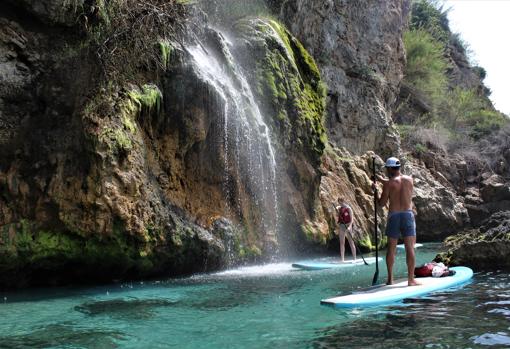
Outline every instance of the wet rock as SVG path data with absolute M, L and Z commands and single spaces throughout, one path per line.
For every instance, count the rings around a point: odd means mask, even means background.
M 447 238 L 444 243 L 444 247 L 446 251 L 440 254 L 436 258 L 437 261 L 442 261 L 450 265 L 463 265 L 473 267 L 476 271 L 489 270 L 510 270 L 510 211 L 503 211 L 494 214 L 483 222 L 480 228 L 464 232 Z
M 417 236 L 420 241 L 437 241 L 446 236 L 459 231 L 469 224 L 469 216 L 466 207 L 464 206 L 462 197 L 458 196 L 453 187 L 446 179 L 440 181 L 428 170 L 418 163 L 413 162 L 411 172 L 414 179 L 415 189 L 413 200 L 417 213 L 416 217 L 417 231 Z
M 235 169 L 238 158 L 227 159 L 224 138 L 226 100 L 234 101 L 231 95 L 224 95 L 197 68 L 186 46 L 176 44 L 166 70 L 154 67 L 137 72 L 140 83 L 120 86 L 113 82 L 99 88 L 96 83 L 101 80 L 100 64 L 88 48 L 82 50 L 83 38 L 73 30 L 63 30 L 62 26 L 72 25 L 66 5 L 81 6 L 81 1 L 18 1 L 9 1 L 11 10 L 0 14 L 0 71 L 5 78 L 0 88 L 0 287 L 9 287 L 80 282 L 108 282 L 114 279 L 151 277 L 155 275 L 175 275 L 213 270 L 238 261 L 267 257 L 277 251 L 287 237 L 290 242 L 304 240 L 300 229 L 305 220 L 314 221 L 320 181 L 319 167 L 325 142 L 323 119 L 325 97 L 319 72 L 313 60 L 296 38 L 275 21 L 275 29 L 266 21 L 244 21 L 243 47 L 235 52 L 222 34 L 214 29 L 202 29 L 194 40 L 211 40 L 208 52 L 218 56 L 219 67 L 231 68 L 233 55 L 275 59 L 271 67 L 247 66 L 228 73 L 237 76 L 231 80 L 239 89 L 239 100 L 271 98 L 265 109 L 279 112 L 264 115 L 266 126 L 260 121 L 252 124 L 254 133 L 277 135 L 273 145 L 278 151 L 278 162 L 283 164 L 276 185 L 281 191 L 279 211 L 264 211 L 259 204 L 268 199 L 253 200 L 259 193 L 244 182 L 265 183 L 262 175 L 254 175 L 255 167 L 245 166 L 244 172 Z M 238 79 L 243 68 L 253 84 L 254 96 L 249 97 Z M 282 234 L 263 222 L 267 215 L 281 216 Z M 258 145 L 243 133 L 238 148 Z M 273 94 L 270 73 L 278 84 L 277 97 Z M 259 154 L 265 163 L 271 156 L 264 147 Z M 242 110 L 246 114 L 255 112 L 253 106 Z M 62 18 L 57 10 L 60 5 L 65 14 Z M 228 137 L 233 137 L 236 131 L 233 127 Z
M 78 16 L 83 13 L 85 5 L 85 0 L 71 0 L 73 1 L 65 0 L 5 0 L 8 2 L 21 7 L 39 20 L 52 25 L 58 24 L 59 25 L 72 26 L 76 25 Z

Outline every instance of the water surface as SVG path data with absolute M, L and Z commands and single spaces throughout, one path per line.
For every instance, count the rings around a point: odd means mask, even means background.
M 477 273 L 472 283 L 454 290 L 436 293 L 426 298 L 412 299 L 394 305 L 363 310 L 336 310 L 318 305 L 321 299 L 369 286 L 374 270 L 374 265 L 322 271 L 294 271 L 289 263 L 276 263 L 263 266 L 243 268 L 182 279 L 118 284 L 90 288 L 63 288 L 31 290 L 0 295 L 0 348 L 347 348 L 510 348 L 510 283 L 508 273 Z M 431 260 L 435 255 L 434 245 L 416 250 L 419 264 Z M 404 253 L 400 252 L 397 258 L 397 275 L 405 275 Z M 381 265 L 381 282 L 385 278 L 384 265 Z

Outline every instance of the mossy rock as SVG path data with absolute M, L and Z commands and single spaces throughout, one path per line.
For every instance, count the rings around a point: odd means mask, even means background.
M 133 89 L 128 92 L 128 96 L 135 102 L 138 107 L 140 111 L 147 111 L 149 112 L 154 111 L 158 114 L 160 112 L 162 103 L 163 96 L 161 90 L 155 85 L 151 84 L 143 85 L 141 89 Z M 170 52 L 170 48 L 162 48 L 163 55 L 165 60 L 168 60 Z M 164 45 L 161 47 L 165 47 Z
M 157 275 L 176 275 L 219 268 L 223 259 L 221 244 L 211 241 L 209 237 L 202 237 L 198 227 L 193 228 L 177 218 L 173 228 L 165 232 L 160 228 L 150 225 L 147 230 L 147 237 L 137 236 L 123 229 L 122 223 L 115 224 L 112 233 L 102 235 L 93 233 L 73 232 L 65 229 L 43 228 L 36 222 L 24 220 L 0 227 L 0 288 L 22 287 L 36 285 L 81 284 L 86 283 L 109 282 L 115 279 L 134 279 L 150 277 Z
M 327 143 L 327 137 L 324 125 L 324 121 L 326 98 L 326 89 L 317 66 L 313 58 L 302 45 L 282 24 L 275 20 L 262 18 L 251 18 L 238 21 L 235 27 L 250 44 L 251 51 L 259 54 L 251 57 L 252 73 L 257 84 L 256 93 L 266 115 L 272 116 L 270 123 L 276 128 L 284 147 L 293 151 L 299 151 L 307 155 L 314 164 L 318 164 Z

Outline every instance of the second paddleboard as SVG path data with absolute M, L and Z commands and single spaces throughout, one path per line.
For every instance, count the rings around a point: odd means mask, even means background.
M 332 259 L 324 261 L 325 260 L 313 260 L 297 262 L 291 265 L 295 268 L 307 270 L 319 270 L 337 268 L 344 268 L 357 266 L 364 265 L 364 261 L 360 258 L 355 260 L 348 260 L 344 262 L 336 261 Z M 368 264 L 372 264 L 376 261 L 375 257 L 364 258 Z M 379 258 L 379 262 L 383 260 L 382 258 Z

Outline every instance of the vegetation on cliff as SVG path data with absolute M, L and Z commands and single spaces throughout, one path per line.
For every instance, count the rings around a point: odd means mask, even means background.
M 241 261 L 265 258 L 277 233 L 258 226 L 264 213 L 254 200 L 253 188 L 236 186 L 247 178 L 226 167 L 242 159 L 229 156 L 224 140 L 234 136 L 233 127 L 224 134 L 224 89 L 202 75 L 191 49 L 197 44 L 218 55 L 213 61 L 224 63 L 233 58 L 237 67 L 225 66 L 226 75 L 235 75 L 229 96 L 253 99 L 262 110 L 281 164 L 280 183 L 284 194 L 279 207 L 285 226 L 298 235 L 302 220 L 310 218 L 319 190 L 319 164 L 327 140 L 324 125 L 325 91 L 317 65 L 304 47 L 282 24 L 273 19 L 247 17 L 232 19 L 252 33 L 236 41 L 236 52 L 222 31 L 209 27 L 208 17 L 192 1 L 174 0 L 99 0 L 85 1 L 51 0 L 51 7 L 45 8 L 49 29 L 31 32 L 20 27 L 31 27 L 32 16 L 17 16 L 31 11 L 32 1 L 16 3 L 6 36 L 0 31 L 0 57 L 24 69 L 8 77 L 12 100 L 33 100 L 33 106 L 14 110 L 25 117 L 24 122 L 4 129 L 3 122 L 19 119 L 0 103 L 0 132 L 12 131 L 33 136 L 21 142 L 15 136 L 2 142 L 10 158 L 0 160 L 0 287 L 46 283 L 38 274 L 47 274 L 47 283 L 77 282 L 203 271 Z M 66 20 L 55 17 L 53 4 L 61 3 Z M 253 1 L 251 7 L 235 6 L 240 10 L 260 15 Z M 12 32 L 19 36 L 14 55 L 10 50 Z M 248 117 L 255 110 L 239 103 L 239 111 Z M 253 134 L 269 132 L 259 123 L 253 123 Z M 248 81 L 252 91 L 238 84 L 241 76 Z M 251 67 L 241 57 L 255 58 Z M 48 33 L 59 32 L 65 24 L 62 34 L 54 37 Z M 27 79 L 19 89 L 20 76 Z M 259 159 L 268 156 L 262 148 Z M 2 88 L 0 102 L 5 97 Z
M 486 72 L 480 67 L 469 64 L 469 54 L 466 44 L 462 42 L 458 34 L 454 34 L 450 30 L 446 11 L 434 2 L 427 0 L 413 0 L 408 32 L 403 35 L 407 56 L 403 91 L 404 96 L 397 112 L 397 121 L 405 126 L 401 127 L 404 132 L 404 143 L 417 153 L 428 147 L 444 148 L 444 144 L 453 151 L 458 150 L 459 143 L 464 147 L 476 148 L 476 142 L 510 124 L 510 118 L 495 110 L 488 98 L 490 91 L 482 84 Z M 436 137 L 421 137 L 425 128 L 427 133 Z M 433 139 L 443 140 L 438 142 Z
M 236 27 L 251 41 L 261 46 L 259 56 L 255 60 L 255 79 L 257 83 L 256 91 L 265 108 L 266 114 L 274 116 L 282 144 L 289 149 L 296 147 L 300 152 L 307 153 L 316 166 L 320 163 L 320 159 L 327 143 L 327 137 L 324 125 L 324 119 L 326 99 L 326 89 L 321 79 L 320 73 L 314 60 L 298 40 L 278 21 L 271 19 L 256 19 L 252 18 L 237 22 Z

